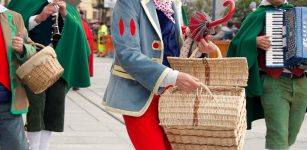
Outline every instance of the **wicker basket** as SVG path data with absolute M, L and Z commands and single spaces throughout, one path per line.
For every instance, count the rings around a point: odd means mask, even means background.
M 187 56 L 177 57 L 167 57 L 170 64 L 173 69 L 190 74 L 200 79 L 201 82 L 207 85 L 216 86 L 238 86 L 243 87 L 247 86 L 248 72 L 247 61 L 245 57 L 221 58 L 223 57 L 220 48 L 213 43 L 211 44 L 215 46 L 216 50 L 217 55 L 218 53 L 218 58 L 192 58 L 197 54 L 199 49 L 197 48 L 194 50 L 189 58 L 184 58 Z
M 167 134 L 168 135 L 174 135 L 193 136 L 202 137 L 221 138 L 231 138 L 240 136 L 241 131 L 246 129 L 246 118 L 245 120 L 246 115 L 246 111 L 243 111 L 241 114 L 240 123 L 238 124 L 236 129 L 232 129 L 212 127 L 207 128 L 203 126 L 180 126 L 182 125 L 163 126 L 164 130 Z
M 207 128 L 199 129 L 203 127 L 198 125 L 198 129 L 186 128 L 185 128 L 181 126 L 175 126 L 167 127 L 169 126 L 164 126 L 164 130 L 167 135 L 168 138 L 171 143 L 189 144 L 206 145 L 226 146 L 230 146 L 239 145 L 240 141 L 246 129 L 246 121 L 245 117 L 246 115 L 246 111 L 241 112 L 241 121 L 239 124 L 237 129 L 233 130 L 215 130 L 205 129 Z
M 239 141 L 239 143 L 238 145 L 228 146 L 213 145 L 197 144 L 192 144 L 180 143 L 172 142 L 172 146 L 174 150 L 241 150 L 243 149 L 244 141 L 246 130 L 243 130 L 243 133 L 240 135 L 242 135 Z M 219 140 L 218 138 L 217 140 Z
M 179 71 L 183 72 L 188 73 L 200 79 L 201 82 L 207 85 L 220 86 L 239 86 L 243 87 L 247 85 L 248 73 L 247 63 L 246 58 L 241 57 L 233 58 L 184 58 L 172 57 L 168 57 L 169 62 L 172 68 Z
M 167 57 L 172 68 L 192 75 L 200 79 L 203 84 L 203 88 L 189 93 L 180 91 L 175 86 L 167 90 L 161 95 L 159 102 L 159 114 L 160 124 L 163 128 L 172 145 L 174 150 L 241 150 L 243 146 L 246 129 L 245 91 L 243 87 L 247 85 L 248 73 L 247 61 L 246 58 L 223 58 L 218 48 L 219 58 L 189 58 Z M 198 51 L 194 50 L 191 56 L 193 57 Z
M 159 106 L 159 112 L 160 124 L 164 126 L 171 126 L 175 125 L 184 126 L 201 126 L 210 129 L 210 127 L 218 127 L 226 129 L 236 129 L 239 123 L 240 119 L 241 111 L 243 111 L 243 107 L 245 99 L 244 90 L 243 88 L 219 87 L 210 87 L 210 90 L 213 96 L 213 98 L 207 91 L 201 92 L 193 92 L 189 93 L 178 91 L 176 87 L 168 90 L 161 96 Z
M 159 101 L 159 114 L 160 124 L 163 128 L 174 150 L 188 150 L 192 149 L 195 150 L 199 149 L 213 150 L 219 149 L 224 150 L 228 149 L 241 150 L 243 146 L 243 143 L 246 130 L 246 121 L 245 98 L 244 88 L 236 87 L 214 87 L 208 87 L 207 91 L 202 92 L 201 90 L 193 92 L 187 93 L 180 91 L 175 87 L 168 90 L 162 95 Z
M 56 82 L 62 75 L 64 71 L 64 70 L 58 61 L 56 57 L 56 54 L 53 48 L 49 46 L 45 47 L 43 45 L 37 44 L 36 46 L 43 48 L 42 50 L 37 53 L 27 61 L 19 67 L 16 71 L 16 73 L 23 83 L 27 85 L 35 94 L 38 94 L 44 91 Z

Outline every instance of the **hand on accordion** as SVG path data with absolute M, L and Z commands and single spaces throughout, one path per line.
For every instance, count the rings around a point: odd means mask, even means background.
M 270 48 L 271 44 L 270 37 L 266 36 L 258 36 L 256 39 L 256 43 L 258 48 L 265 50 L 268 50 Z

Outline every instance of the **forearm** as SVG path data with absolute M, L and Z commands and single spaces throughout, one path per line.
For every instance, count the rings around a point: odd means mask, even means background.
M 172 70 L 172 68 L 162 82 L 160 86 L 161 87 L 166 87 L 170 85 L 176 85 L 177 75 L 178 77 L 179 71 L 175 70 Z

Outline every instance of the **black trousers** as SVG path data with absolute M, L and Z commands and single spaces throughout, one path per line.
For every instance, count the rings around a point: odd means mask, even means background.
M 65 107 L 66 85 L 66 81 L 61 78 L 57 81 L 57 82 L 50 87 L 44 92 L 40 94 L 35 94 L 27 87 L 26 86 L 26 91 L 29 101 L 30 105 L 29 107 L 29 111 L 27 115 L 26 130 L 30 132 L 34 132 L 44 130 L 58 132 L 63 132 L 64 128 L 64 119 Z

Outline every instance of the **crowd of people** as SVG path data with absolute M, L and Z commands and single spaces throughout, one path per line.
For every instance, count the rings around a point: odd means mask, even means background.
M 95 52 L 98 57 L 112 57 L 114 61 L 111 70 L 111 75 L 103 99 L 103 104 L 107 110 L 122 114 L 124 119 L 127 131 L 133 146 L 138 150 L 173 150 L 171 145 L 159 123 L 158 114 L 158 104 L 161 93 L 168 85 L 176 85 L 181 91 L 190 92 L 196 90 L 201 84 L 198 78 L 186 73 L 175 70 L 171 68 L 166 57 L 171 56 L 178 57 L 184 38 L 181 33 L 181 27 L 185 19 L 182 15 L 181 0 L 118 0 L 113 10 L 112 23 L 110 29 L 103 23 L 96 28 L 97 37 L 93 37 L 92 29 L 85 20 L 81 19 L 82 11 L 75 6 L 62 0 L 12 0 L 7 7 L 0 5 L 0 102 L 0 150 L 34 150 L 48 150 L 48 146 L 52 132 L 64 132 L 65 96 L 71 87 L 76 89 L 90 86 L 90 76 L 93 76 L 93 56 Z M 305 116 L 307 101 L 307 71 L 300 68 L 282 68 L 274 69 L 266 68 L 264 62 L 264 55 L 271 45 L 270 37 L 266 36 L 264 32 L 265 11 L 278 8 L 285 10 L 295 7 L 284 0 L 262 0 L 259 7 L 246 17 L 239 30 L 230 22 L 223 24 L 215 35 L 202 37 L 197 43 L 200 53 L 209 53 L 217 51 L 211 40 L 231 40 L 227 57 L 247 57 L 249 72 L 248 86 L 246 89 L 248 125 L 250 126 L 252 121 L 260 118 L 254 114 L 264 114 L 267 128 L 265 148 L 272 150 L 289 150 L 295 142 Z M 34 45 L 37 43 L 53 47 L 57 54 L 57 58 L 65 71 L 61 78 L 43 93 L 36 94 L 16 77 L 16 69 L 40 50 Z M 54 14 L 58 14 L 58 27 L 61 34 L 60 39 L 53 39 Z M 21 114 L 26 114 L 26 121 L 24 125 Z

